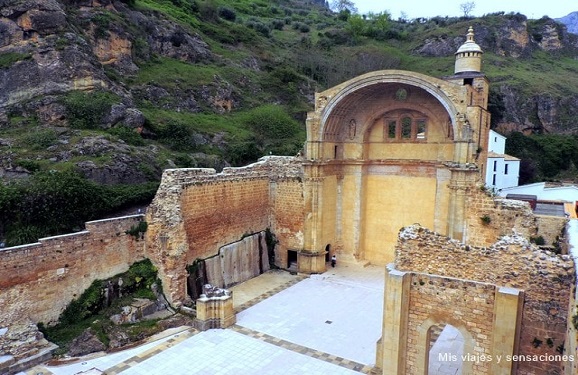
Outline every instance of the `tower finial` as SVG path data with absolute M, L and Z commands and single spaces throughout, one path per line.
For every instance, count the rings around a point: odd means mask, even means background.
M 470 26 L 468 30 L 467 37 L 467 42 L 474 42 L 474 31 L 472 26 Z

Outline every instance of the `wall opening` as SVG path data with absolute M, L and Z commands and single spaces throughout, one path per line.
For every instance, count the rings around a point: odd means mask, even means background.
M 325 261 L 326 263 L 330 261 L 330 257 L 331 257 L 330 253 L 331 249 L 331 245 L 329 244 L 327 244 L 325 248 Z
M 287 253 L 287 268 L 292 268 L 292 265 L 294 266 L 293 268 L 296 268 L 297 266 L 297 258 L 298 260 L 297 251 L 295 250 L 288 250 Z
M 187 293 L 190 298 L 194 301 L 198 299 L 203 292 L 203 286 L 208 283 L 206 267 L 205 261 L 201 259 L 197 259 L 190 265 L 186 266 L 187 274 Z
M 464 348 L 464 338 L 461 332 L 456 328 L 449 324 L 438 324 L 430 327 L 428 331 L 426 344 L 427 346 L 426 351 L 428 354 L 428 366 L 426 375 L 443 374 L 451 374 L 462 375 Z

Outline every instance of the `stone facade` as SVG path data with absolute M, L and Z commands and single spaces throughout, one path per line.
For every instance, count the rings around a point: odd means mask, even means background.
M 454 75 L 439 79 L 413 72 L 389 70 L 368 73 L 316 94 L 314 111 L 308 113 L 305 158 L 304 192 L 306 213 L 303 253 L 318 260 L 298 265 L 302 272 L 319 272 L 326 249 L 331 248 L 343 258 L 362 260 L 384 265 L 394 260 L 394 249 L 400 227 L 417 223 L 457 239 L 467 239 L 467 192 L 480 185 L 485 172 L 490 116 L 487 110 L 489 82 L 480 71 L 482 50 L 473 41 L 473 32 L 470 28 L 466 44 L 456 54 L 456 70 Z

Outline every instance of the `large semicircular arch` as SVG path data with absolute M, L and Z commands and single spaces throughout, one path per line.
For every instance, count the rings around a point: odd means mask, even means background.
M 397 70 L 383 70 L 362 75 L 344 83 L 344 87 L 335 95 L 329 100 L 322 113 L 321 120 L 321 125 L 318 130 L 317 139 L 322 140 L 327 120 L 339 103 L 349 95 L 359 90 L 372 85 L 387 83 L 400 83 L 421 88 L 438 100 L 448 113 L 452 124 L 454 136 L 458 133 L 455 115 L 457 111 L 454 105 L 448 97 L 443 92 L 439 83 L 432 82 L 432 80 L 439 80 L 436 78 L 432 78 L 422 74 Z

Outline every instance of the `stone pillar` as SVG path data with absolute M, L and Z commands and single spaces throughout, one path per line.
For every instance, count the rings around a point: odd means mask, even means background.
M 321 176 L 321 166 L 317 165 L 305 165 L 305 175 L 307 176 L 304 183 L 305 207 L 304 236 L 304 248 L 298 254 L 298 271 L 302 273 L 321 273 L 325 271 L 325 253 L 324 244 L 321 243 L 322 235 L 323 195 L 323 179 Z
M 232 294 L 227 294 L 229 295 L 210 297 L 203 295 L 196 302 L 196 311 L 197 315 L 195 321 L 195 328 L 196 328 L 202 331 L 215 328 L 226 328 L 236 323 L 236 316 L 234 311 Z
M 492 357 L 501 356 L 501 361 L 493 360 L 491 366 L 492 374 L 512 374 L 516 373 L 516 362 L 503 360 L 508 355 L 513 355 L 517 354 L 519 339 L 519 334 L 523 303 L 523 292 L 517 289 L 504 287 L 500 287 L 496 292 L 495 297 L 493 330 L 492 347 Z
M 449 183 L 450 194 L 448 226 L 447 234 L 452 238 L 461 241 L 466 241 L 467 237 L 465 230 L 467 226 L 466 219 L 466 199 L 469 189 L 475 188 L 476 180 L 478 173 L 477 167 L 467 168 L 459 166 L 451 168 L 451 179 Z
M 385 279 L 384 302 L 384 311 L 382 331 L 382 336 L 377 345 L 382 345 L 377 350 L 376 366 L 387 372 L 383 373 L 401 375 L 405 374 L 407 335 L 408 308 L 409 304 L 409 292 L 411 275 L 407 273 L 395 270 L 393 264 L 388 264 Z

